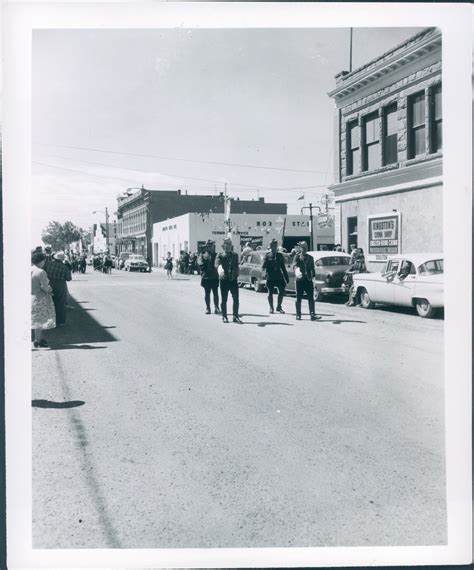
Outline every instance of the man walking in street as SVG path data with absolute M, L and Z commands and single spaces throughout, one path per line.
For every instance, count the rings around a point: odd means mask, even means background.
M 56 323 L 59 328 L 66 324 L 66 313 L 67 291 L 67 281 L 71 281 L 71 272 L 64 262 L 65 258 L 65 254 L 62 252 L 57 252 L 53 257 L 52 261 L 45 269 L 52 288 L 53 298 L 56 314 Z
M 270 243 L 270 250 L 266 255 L 263 262 L 262 269 L 263 273 L 266 274 L 266 283 L 268 294 L 268 300 L 270 308 L 270 314 L 274 314 L 273 293 L 275 286 L 278 290 L 277 305 L 277 312 L 284 314 L 282 303 L 285 292 L 285 288 L 289 281 L 288 275 L 283 254 L 277 250 L 278 248 L 278 243 L 276 239 L 272 239 Z
M 223 245 L 224 251 L 216 256 L 215 264 L 219 277 L 220 282 L 222 318 L 223 322 L 228 323 L 227 310 L 227 299 L 230 290 L 233 300 L 233 323 L 243 323 L 239 317 L 239 291 L 238 284 L 239 264 L 238 255 L 233 250 L 232 242 L 230 238 L 225 238 Z
M 218 293 L 219 283 L 219 277 L 215 263 L 216 259 L 215 244 L 212 240 L 208 240 L 202 253 L 198 256 L 197 263 L 200 269 L 201 277 L 201 286 L 204 288 L 205 294 L 206 314 L 211 314 L 211 309 L 210 305 L 211 299 L 211 292 L 212 290 L 214 305 L 214 313 L 219 315 L 219 297 Z
M 314 321 L 321 318 L 315 314 L 314 290 L 313 281 L 315 277 L 315 267 L 313 257 L 307 254 L 308 245 L 303 241 L 298 244 L 299 250 L 296 254 L 293 263 L 296 281 L 296 319 L 301 321 L 301 305 L 304 294 L 306 293 L 308 300 L 311 320 Z

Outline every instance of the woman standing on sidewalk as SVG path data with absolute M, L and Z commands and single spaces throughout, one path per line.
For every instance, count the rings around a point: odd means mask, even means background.
M 55 309 L 52 298 L 52 290 L 46 273 L 43 268 L 47 257 L 41 253 L 36 253 L 32 255 L 31 279 L 31 304 L 32 316 L 31 327 L 34 331 L 34 347 L 48 347 L 47 343 L 43 338 L 43 330 L 51 329 L 56 327 Z

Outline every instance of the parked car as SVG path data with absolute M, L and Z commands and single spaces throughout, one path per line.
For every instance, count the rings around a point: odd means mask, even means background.
M 321 301 L 327 295 L 342 294 L 347 293 L 346 289 L 343 283 L 345 272 L 349 268 L 350 260 L 350 256 L 344 252 L 324 251 L 310 251 L 307 253 L 314 258 L 315 264 L 314 297 L 315 301 Z
M 148 271 L 149 266 L 145 259 L 142 255 L 132 254 L 125 260 L 124 271 L 138 271 L 143 272 Z
M 363 307 L 367 309 L 373 308 L 376 303 L 415 307 L 419 316 L 426 318 L 434 317 L 440 307 L 444 307 L 444 259 L 441 253 L 433 254 L 403 254 L 390 256 L 381 272 L 360 274 L 354 274 L 354 285 Z
M 118 269 L 123 269 L 125 265 L 125 261 L 132 255 L 135 255 L 131 252 L 121 252 L 115 261 L 115 267 Z
M 266 249 L 259 251 L 254 251 L 242 259 L 239 269 L 239 284 L 242 286 L 249 286 L 257 292 L 261 292 L 265 290 L 266 284 L 266 280 L 262 268 L 264 258 L 267 253 Z M 291 258 L 288 254 L 284 253 L 284 257 L 289 279 L 289 283 L 286 288 L 287 291 L 295 291 L 295 275 L 292 266 Z

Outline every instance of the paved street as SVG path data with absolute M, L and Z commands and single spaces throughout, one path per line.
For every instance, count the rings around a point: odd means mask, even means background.
M 266 295 L 241 289 L 242 325 L 221 323 L 220 316 L 204 315 L 203 293 L 197 276 L 183 276 L 168 282 L 162 269 L 146 275 L 114 271 L 110 277 L 87 270 L 87 274 L 74 276 L 69 286 L 72 299 L 66 327 L 52 331 L 48 337 L 52 349 L 33 349 L 33 547 L 38 548 L 107 548 L 422 545 L 443 544 L 446 540 L 444 439 L 443 320 L 420 319 L 413 311 L 392 309 L 364 310 L 333 302 L 317 303 L 320 322 L 295 321 L 293 297 L 284 298 L 285 315 L 268 315 Z

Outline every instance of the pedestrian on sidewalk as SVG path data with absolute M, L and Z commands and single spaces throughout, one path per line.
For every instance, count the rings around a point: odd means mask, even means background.
M 315 311 L 314 290 L 313 280 L 315 277 L 315 267 L 313 257 L 307 253 L 308 245 L 303 241 L 298 243 L 298 250 L 295 256 L 293 263 L 296 281 L 296 319 L 301 321 L 301 306 L 303 297 L 305 293 L 307 295 L 311 320 L 314 321 L 322 317 L 316 315 Z
M 216 256 L 215 264 L 219 277 L 220 282 L 222 319 L 224 323 L 228 323 L 227 308 L 227 302 L 229 291 L 233 299 L 233 323 L 242 323 L 239 314 L 239 289 L 238 285 L 239 265 L 239 255 L 233 251 L 233 246 L 231 238 L 226 238 L 223 243 L 223 247 L 224 251 Z
M 43 331 L 56 327 L 56 322 L 55 309 L 52 298 L 52 290 L 46 273 L 44 270 L 44 265 L 47 257 L 42 253 L 37 252 L 32 255 L 31 278 L 31 308 L 32 314 L 31 327 L 34 331 L 34 347 L 48 347 L 48 344 L 43 337 Z
M 172 279 L 173 263 L 173 259 L 170 252 L 167 252 L 167 256 L 165 259 L 165 267 L 167 274 L 167 279 Z
M 345 305 L 350 306 L 355 306 L 360 303 L 360 299 L 359 299 L 353 283 L 353 275 L 359 273 L 363 273 L 367 272 L 364 253 L 362 248 L 355 248 L 353 256 L 353 260 L 345 274 L 345 283 L 346 287 L 349 287 L 349 298 Z
M 53 257 L 53 261 L 46 267 L 46 272 L 49 279 L 53 294 L 53 298 L 56 314 L 56 323 L 59 328 L 66 324 L 66 312 L 67 290 L 67 281 L 71 281 L 71 272 L 64 262 L 65 256 L 64 252 L 56 252 Z
M 208 240 L 205 245 L 204 250 L 197 258 L 197 264 L 200 269 L 201 277 L 201 285 L 204 289 L 205 295 L 206 314 L 211 314 L 211 309 L 210 305 L 211 299 L 211 291 L 213 295 L 214 307 L 214 313 L 219 315 L 219 297 L 218 293 L 219 283 L 219 275 L 215 263 L 217 255 L 215 251 L 215 242 Z
M 278 290 L 277 305 L 277 312 L 284 314 L 282 303 L 285 292 L 285 288 L 289 281 L 287 270 L 285 266 L 285 260 L 283 254 L 278 251 L 278 243 L 276 239 L 272 239 L 270 243 L 270 250 L 265 256 L 262 266 L 263 273 L 266 274 L 266 283 L 268 294 L 268 300 L 270 308 L 270 314 L 274 313 L 273 293 L 275 286 Z

